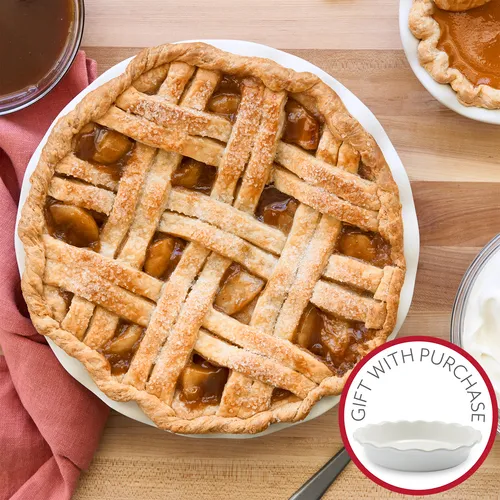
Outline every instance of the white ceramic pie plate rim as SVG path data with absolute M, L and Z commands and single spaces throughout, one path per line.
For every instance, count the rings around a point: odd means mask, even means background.
M 412 299 L 419 256 L 419 234 L 418 223 L 409 180 L 403 165 L 382 126 L 368 108 L 353 94 L 327 73 L 305 60 L 270 47 L 251 42 L 230 40 L 189 40 L 206 42 L 224 50 L 243 55 L 251 55 L 269 58 L 298 71 L 309 71 L 317 75 L 337 92 L 352 115 L 356 117 L 366 130 L 372 134 L 382 150 L 400 190 L 400 196 L 403 209 L 404 233 L 405 242 L 404 251 L 407 264 L 406 278 L 401 294 L 397 324 L 390 338 L 395 337 L 407 315 Z M 154 426 L 153 422 L 145 415 L 135 402 L 121 402 L 113 401 L 100 391 L 80 362 L 68 355 L 49 339 L 49 344 L 63 367 L 77 380 L 94 393 L 111 408 L 135 420 Z M 71 111 L 84 96 L 99 86 L 122 73 L 132 57 L 119 63 L 105 72 L 70 102 L 60 113 L 43 138 L 33 155 L 27 167 L 21 191 L 19 207 L 23 205 L 27 197 L 30 186 L 29 178 L 36 166 L 51 129 L 60 117 Z M 253 435 L 220 434 L 200 435 L 192 435 L 189 437 L 210 438 L 247 438 L 266 435 L 296 424 L 292 423 L 277 423 L 260 433 Z M 325 398 L 316 404 L 303 422 L 308 421 L 321 415 L 339 403 L 339 396 Z M 21 241 L 16 234 L 21 210 L 19 208 L 16 223 L 15 248 L 20 273 L 24 272 L 25 256 Z
M 431 95 L 443 105 L 463 116 L 479 121 L 492 124 L 500 124 L 500 110 L 492 110 L 476 107 L 470 107 L 462 105 L 458 100 L 454 91 L 449 84 L 441 84 L 435 81 L 431 76 L 420 64 L 418 57 L 418 45 L 419 41 L 410 31 L 408 22 L 410 10 L 414 0 L 400 0 L 399 20 L 401 41 L 408 61 L 413 71 L 416 76 Z
M 415 451 L 427 453 L 431 453 L 439 451 L 456 451 L 465 448 L 471 449 L 473 446 L 481 441 L 481 432 L 470 426 L 466 426 L 456 423 L 447 423 L 440 421 L 409 421 L 401 420 L 393 422 L 388 421 L 375 424 L 369 424 L 356 430 L 353 435 L 356 440 L 363 446 L 369 445 L 380 450 L 394 450 L 400 452 L 408 452 Z M 456 440 L 441 441 L 445 446 L 436 445 L 436 447 L 431 449 L 425 449 L 421 447 L 406 448 L 401 445 L 397 447 L 397 441 L 392 440 L 385 442 L 383 438 L 381 440 L 381 432 L 387 432 L 394 435 L 394 430 L 405 428 L 414 432 L 410 435 L 415 439 L 419 438 L 431 442 L 439 442 L 427 433 L 428 427 L 438 427 L 446 432 L 452 430 L 456 431 L 455 436 Z

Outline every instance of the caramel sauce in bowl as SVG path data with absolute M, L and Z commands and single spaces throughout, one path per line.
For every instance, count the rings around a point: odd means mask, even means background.
M 27 107 L 40 99 L 53 89 L 69 69 L 78 51 L 83 34 L 84 20 L 84 0 L 0 0 L 0 115 L 11 113 Z

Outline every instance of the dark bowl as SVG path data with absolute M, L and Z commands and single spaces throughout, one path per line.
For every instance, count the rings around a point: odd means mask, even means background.
M 84 4 L 84 0 L 72 0 L 73 4 L 73 18 L 70 27 L 69 35 L 60 58 L 56 61 L 51 69 L 37 84 L 13 93 L 4 96 L 0 96 L 0 115 L 4 115 L 10 113 L 20 110 L 32 104 L 42 98 L 55 87 L 67 72 L 71 66 L 79 49 L 83 35 L 85 11 Z

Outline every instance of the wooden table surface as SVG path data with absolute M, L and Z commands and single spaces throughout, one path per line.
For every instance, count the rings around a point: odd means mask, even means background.
M 415 78 L 405 58 L 398 36 L 398 0 L 215 0 L 208 2 L 201 0 L 86 0 L 87 16 L 83 46 L 89 56 L 96 59 L 100 73 L 145 46 L 191 38 L 221 38 L 251 40 L 283 49 L 310 61 L 331 74 L 351 90 L 372 110 L 383 125 L 405 165 L 411 180 L 421 231 L 421 255 L 413 305 L 400 335 L 422 334 L 448 338 L 451 307 L 462 274 L 481 247 L 498 232 L 500 225 L 500 154 L 498 143 L 500 128 L 468 120 L 445 108 L 432 98 Z M 247 440 L 211 440 L 180 437 L 146 426 L 113 412 L 105 429 L 101 444 L 89 470 L 82 475 L 75 497 L 80 500 L 109 499 L 286 499 L 312 474 L 342 446 L 335 409 L 317 419 L 267 437 Z M 462 485 L 437 497 L 445 499 L 500 498 L 500 443 L 496 444 L 489 457 L 476 474 Z M 402 497 L 373 484 L 351 463 L 326 494 L 326 499 L 365 499 Z

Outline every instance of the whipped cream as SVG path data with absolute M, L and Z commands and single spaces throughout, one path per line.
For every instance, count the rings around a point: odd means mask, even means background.
M 486 371 L 493 385 L 500 405 L 500 252 L 496 252 L 483 266 L 472 287 L 465 309 L 464 327 L 462 335 L 462 347 L 476 359 Z

